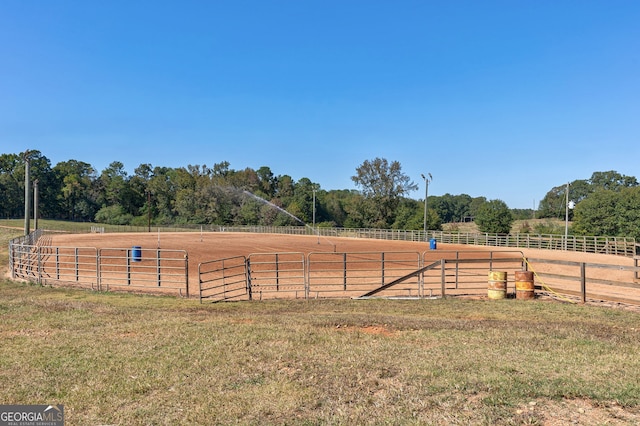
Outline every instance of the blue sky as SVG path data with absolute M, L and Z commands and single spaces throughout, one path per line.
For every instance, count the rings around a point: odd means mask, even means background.
M 378 157 L 400 162 L 403 171 L 421 186 L 411 197 L 424 198 L 423 172 L 433 174 L 428 195 L 465 194 L 503 200 L 512 208 L 531 208 L 553 187 L 577 179 L 588 179 L 594 171 L 614 170 L 638 178 L 640 171 L 640 2 L 609 0 L 456 1 L 360 0 L 286 1 L 29 1 L 7 0 L 0 2 L 0 153 L 15 153 L 37 148 L 54 164 L 72 159 L 88 162 L 99 171 L 120 160 L 131 174 L 140 163 L 173 167 L 229 161 L 231 169 L 270 167 L 275 175 L 290 175 L 295 181 L 305 176 L 325 189 L 355 189 L 351 179 L 360 163 Z

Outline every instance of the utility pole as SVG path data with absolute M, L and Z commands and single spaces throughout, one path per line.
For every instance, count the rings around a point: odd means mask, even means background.
M 151 196 L 150 191 L 147 191 L 147 199 L 148 221 L 148 232 L 151 232 Z
M 313 192 L 313 211 L 312 215 L 313 217 L 313 228 L 316 233 L 318 238 L 317 243 L 320 244 L 320 241 L 319 234 L 316 228 L 316 190 L 314 187 Z
M 427 241 L 427 207 L 428 189 L 428 185 L 431 180 L 432 180 L 432 176 L 429 172 L 428 175 L 428 179 L 424 174 L 420 174 L 423 179 L 425 183 L 425 192 L 424 209 L 423 230 L 425 241 Z
M 564 248 L 565 252 L 567 250 L 568 230 L 568 224 L 569 202 L 569 183 L 566 184 L 565 199 L 565 233 L 564 244 Z
M 25 168 L 25 203 L 24 226 L 24 232 L 25 236 L 29 235 L 30 231 L 30 212 L 31 208 L 30 204 L 30 163 L 29 150 L 24 152 Z
M 38 229 L 39 204 L 39 181 L 37 178 L 34 182 L 34 203 L 33 212 L 34 226 L 34 230 Z

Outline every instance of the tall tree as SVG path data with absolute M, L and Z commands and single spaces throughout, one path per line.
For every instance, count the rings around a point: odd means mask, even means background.
M 356 170 L 356 174 L 350 178 L 359 187 L 366 201 L 364 207 L 365 217 L 370 226 L 383 228 L 391 226 L 395 219 L 395 213 L 401 197 L 408 195 L 412 191 L 418 189 L 418 185 L 402 172 L 400 163 L 396 161 L 389 162 L 382 158 L 376 158 L 372 160 L 365 160 Z
M 23 216 L 24 212 L 24 162 L 18 154 L 2 154 L 0 157 L 0 194 L 2 194 L 2 201 L 0 204 L 0 217 L 15 218 Z
M 53 170 L 58 180 L 61 184 L 60 200 L 66 213 L 66 218 L 73 220 L 93 220 L 97 209 L 97 205 L 94 192 L 92 191 L 93 183 L 96 178 L 96 173 L 94 168 L 89 164 L 81 161 L 73 160 L 57 163 Z
M 612 171 L 600 172 L 594 172 L 591 177 L 590 183 L 594 190 L 599 189 L 618 191 L 624 188 L 639 186 L 636 177 L 623 175 L 613 170 Z
M 586 199 L 576 205 L 572 229 L 574 233 L 581 235 L 596 235 L 629 237 L 640 238 L 640 229 L 637 225 L 640 221 L 640 186 L 624 187 L 618 191 L 599 189 Z
M 476 215 L 475 220 L 479 230 L 486 233 L 508 234 L 510 232 L 513 221 L 512 213 L 506 204 L 501 200 L 491 200 L 480 206 Z

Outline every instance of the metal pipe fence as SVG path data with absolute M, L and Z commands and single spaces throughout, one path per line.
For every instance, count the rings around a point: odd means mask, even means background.
M 148 291 L 162 293 L 177 291 L 181 295 L 189 297 L 188 282 L 188 256 L 186 250 L 142 249 L 134 256 L 132 249 L 120 248 L 66 247 L 43 245 L 10 244 L 9 256 L 12 278 L 28 280 L 42 284 L 57 284 L 87 287 L 100 291 L 119 290 L 138 291 Z
M 537 290 L 559 298 L 576 297 L 583 303 L 587 300 L 600 300 L 640 305 L 639 259 L 635 259 L 633 265 L 615 265 L 565 261 L 536 258 L 525 258 L 521 251 L 485 251 L 372 252 L 315 252 L 305 255 L 301 253 L 277 253 L 252 255 L 202 263 L 199 267 L 200 299 L 213 301 L 297 298 L 365 298 L 374 297 L 397 298 L 425 298 L 455 296 L 485 296 L 488 289 L 488 271 L 506 272 L 506 292 L 512 295 L 516 293 L 515 272 L 528 270 L 534 273 Z
M 250 292 L 250 287 L 248 283 L 248 264 L 246 256 L 237 256 L 233 257 L 214 260 L 201 263 L 198 266 L 199 298 L 201 303 L 205 300 L 219 301 L 220 300 L 249 300 L 252 298 Z
M 189 224 L 155 227 L 150 230 L 147 226 L 112 225 L 99 227 L 85 224 L 77 227 L 77 232 L 199 232 L 229 232 L 268 233 L 292 235 L 314 235 L 327 238 L 336 237 L 363 238 L 404 241 L 427 242 L 433 239 L 439 243 L 477 245 L 492 247 L 523 248 L 575 251 L 579 252 L 613 254 L 627 257 L 640 256 L 640 244 L 632 237 L 585 236 L 550 234 L 534 234 L 526 233 L 506 234 L 472 233 L 437 231 L 382 229 L 364 228 L 335 228 L 303 226 L 275 226 L 253 225 L 233 226 L 225 225 L 201 225 Z
M 535 258 L 527 259 L 529 268 L 534 271 L 539 288 L 552 294 L 557 294 L 578 297 L 583 304 L 587 299 L 600 300 L 636 304 L 640 304 L 640 287 L 639 278 L 640 268 L 636 260 L 633 265 L 617 265 Z
M 313 252 L 306 255 L 302 253 L 288 253 L 252 254 L 247 257 L 236 257 L 201 263 L 198 268 L 200 301 L 243 300 L 297 298 L 360 298 L 364 297 L 411 298 L 486 293 L 488 272 L 497 267 L 512 274 L 526 268 L 522 252 L 496 251 L 487 252 L 469 251 L 452 251 L 435 254 L 430 252 Z
M 464 294 L 482 294 L 486 288 L 486 272 L 498 268 L 510 273 L 532 267 L 541 280 L 548 280 L 548 289 L 564 294 L 611 300 L 623 300 L 629 292 L 631 303 L 640 303 L 640 255 L 633 256 L 633 265 L 609 265 L 524 258 L 522 252 L 503 250 L 511 244 L 523 244 L 527 247 L 552 249 L 565 244 L 572 248 L 590 252 L 597 247 L 610 254 L 629 255 L 623 249 L 629 241 L 597 237 L 572 240 L 553 239 L 541 240 L 525 234 L 525 239 L 514 235 L 482 239 L 476 234 L 472 243 L 484 242 L 502 248 L 496 251 L 459 251 L 431 250 L 423 252 L 316 252 L 307 254 L 297 253 L 257 253 L 244 257 L 216 260 L 198 264 L 199 300 L 250 300 L 272 298 L 312 298 L 380 296 L 387 297 L 431 297 Z M 189 272 L 188 253 L 183 250 L 140 249 L 136 252 L 131 248 L 60 247 L 51 245 L 45 233 L 41 231 L 25 237 L 16 238 L 9 243 L 9 260 L 12 277 L 45 284 L 58 283 L 90 287 L 97 290 L 112 290 L 167 292 L 177 291 L 180 295 L 189 297 Z M 419 231 L 386 233 L 380 229 L 370 233 L 366 230 L 351 230 L 353 236 L 376 238 L 410 239 L 420 235 Z M 461 244 L 461 234 L 443 234 L 438 235 L 441 241 Z M 570 273 L 554 271 L 553 266 L 574 267 Z M 269 227 L 271 233 L 283 230 Z

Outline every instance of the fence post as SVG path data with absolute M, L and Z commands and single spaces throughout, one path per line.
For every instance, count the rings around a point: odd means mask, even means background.
M 580 272 L 581 278 L 580 276 L 581 286 L 581 301 L 583 304 L 586 303 L 586 264 L 585 262 L 581 262 L 580 267 Z
M 102 249 L 96 249 L 95 254 L 96 252 L 96 283 L 98 291 L 102 291 L 101 276 L 101 271 L 100 264 L 101 264 L 100 260 L 101 252 Z
M 304 262 L 304 281 L 305 299 L 309 299 L 310 285 L 310 272 L 311 274 L 310 267 L 311 263 L 310 259 L 311 253 L 308 254 L 303 258 Z
M 131 256 L 130 249 L 128 249 L 126 250 L 127 266 L 127 285 L 131 285 Z
M 455 274 L 455 288 L 458 289 L 459 281 L 459 251 L 456 251 L 456 255 Z
M 343 253 L 343 290 L 346 291 L 347 289 L 347 252 Z
M 14 259 L 15 253 L 15 245 L 11 240 L 9 243 L 9 266 L 11 271 L 11 275 L 12 279 L 15 279 L 15 257 Z
M 279 291 L 279 257 L 278 253 L 275 253 L 275 264 L 276 282 L 276 291 Z
M 424 271 L 422 271 L 418 276 L 418 288 L 419 298 L 423 298 L 424 296 Z M 424 265 L 423 255 L 419 253 L 419 269 L 423 269 Z
M 446 264 L 446 260 L 444 258 L 442 259 L 441 260 L 441 296 L 444 300 L 445 296 L 446 280 L 445 268 Z
M 246 273 L 246 286 L 248 297 L 248 298 L 251 302 L 252 298 L 252 284 L 250 259 L 247 257 L 246 259 L 245 257 Z
M 41 247 L 37 246 L 36 248 L 37 252 L 38 270 L 38 284 L 42 285 L 42 258 Z
M 187 300 L 189 297 L 189 278 L 188 269 L 189 271 L 188 264 L 188 252 L 185 251 L 184 257 L 185 261 L 185 275 L 186 295 Z
M 161 287 L 161 260 L 160 262 L 161 256 L 161 250 L 159 249 L 157 249 L 157 283 L 158 287 Z

